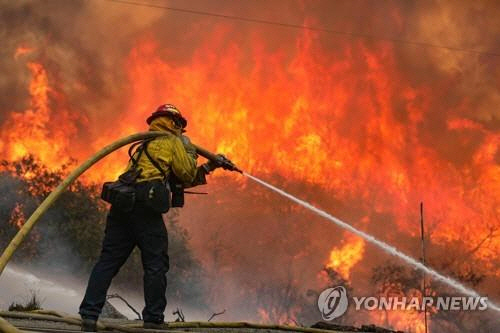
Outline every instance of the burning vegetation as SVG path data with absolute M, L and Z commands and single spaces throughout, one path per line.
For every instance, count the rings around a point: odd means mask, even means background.
M 418 203 L 425 202 L 429 265 L 475 288 L 496 301 L 500 299 L 500 168 L 499 57 L 317 32 L 235 22 L 113 3 L 52 1 L 47 5 L 22 2 L 2 5 L 1 33 L 6 42 L 0 64 L 5 74 L 0 86 L 3 98 L 0 104 L 0 151 L 3 160 L 0 187 L 6 195 L 0 199 L 1 249 L 34 208 L 74 165 L 115 138 L 145 129 L 144 118 L 161 102 L 174 102 L 189 119 L 188 136 L 208 148 L 228 154 L 241 168 L 309 201 L 417 258 L 420 253 Z M 181 214 L 170 216 L 171 256 L 175 268 L 168 273 L 170 297 L 176 302 L 228 310 L 224 318 L 283 323 L 312 323 L 320 319 L 316 304 L 318 293 L 328 286 L 343 284 L 354 294 L 421 295 L 421 275 L 356 237 L 344 232 L 235 174 L 215 174 L 209 187 L 210 196 L 191 196 Z M 360 19 L 368 31 L 448 44 L 448 40 L 474 48 L 490 46 L 500 29 L 491 3 L 427 5 L 417 9 L 401 3 L 333 4 L 326 2 L 316 8 L 305 2 L 285 13 L 278 5 L 231 5 L 215 1 L 211 10 L 238 14 L 246 7 L 248 15 L 279 20 L 302 20 L 307 24 L 354 31 Z M 127 163 L 124 150 L 91 169 L 61 200 L 30 237 L 16 260 L 34 265 L 49 260 L 62 271 L 73 274 L 85 272 L 96 258 L 105 209 L 96 194 L 101 182 L 115 178 Z M 418 333 L 424 332 L 421 312 L 350 311 L 337 322 L 355 325 L 367 323 Z M 500 325 L 489 313 L 449 313 L 429 310 L 431 332 L 487 331 Z M 136 254 L 121 273 L 123 285 L 141 281 L 134 268 L 139 262 Z M 437 282 L 427 281 L 426 295 L 452 293 Z M 483 19 L 470 23 L 469 11 L 477 12 Z M 85 264 L 68 268 L 74 257 Z

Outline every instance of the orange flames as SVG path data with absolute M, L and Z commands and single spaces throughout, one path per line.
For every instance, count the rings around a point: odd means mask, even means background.
M 25 221 L 25 217 L 23 212 L 23 208 L 22 204 L 16 203 L 13 210 L 11 214 L 9 223 L 14 225 L 19 229 L 24 225 Z
M 30 101 L 30 108 L 22 112 L 12 112 L 3 127 L 1 137 L 0 150 L 6 160 L 17 160 L 29 154 L 36 156 L 41 162 L 52 168 L 58 168 L 71 160 L 71 147 L 69 138 L 73 131 L 75 117 L 70 115 L 63 109 L 54 110 L 50 107 L 52 102 L 51 98 L 60 98 L 58 94 L 50 88 L 46 71 L 42 64 L 34 62 L 28 62 L 27 67 L 32 75 L 32 79 L 29 85 Z
M 294 315 L 289 313 L 283 312 L 282 309 L 278 309 L 274 308 L 270 309 L 258 308 L 257 312 L 260 317 L 262 323 L 274 323 L 282 325 L 299 326 L 299 325 Z M 287 312 L 295 312 L 300 309 L 292 309 Z
M 394 310 L 389 311 L 370 311 L 369 314 L 373 322 L 383 323 L 387 327 L 396 327 L 400 330 L 403 330 L 404 332 L 421 333 L 426 333 L 425 327 L 424 316 L 423 312 L 414 311 Z
M 22 56 L 30 53 L 34 51 L 34 49 L 26 46 L 19 46 L 16 50 L 14 55 L 14 59 L 17 59 Z
M 470 249 L 480 242 L 491 228 L 499 225 L 500 207 L 500 172 L 499 155 L 500 135 L 475 121 L 447 110 L 441 130 L 457 141 L 439 151 L 435 133 L 425 132 L 435 116 L 430 108 L 439 97 L 432 94 L 437 87 L 411 85 L 398 68 L 393 48 L 384 43 L 370 48 L 358 42 L 331 50 L 323 50 L 315 33 L 305 32 L 297 39 L 293 55 L 281 50 L 270 51 L 255 37 L 249 50 L 230 41 L 228 28 L 222 27 L 202 44 L 187 63 L 175 66 L 164 59 L 167 49 L 151 38 L 139 41 L 130 53 L 124 69 L 128 77 L 125 109 L 100 111 L 108 114 L 109 126 L 105 132 L 82 138 L 77 136 L 79 126 L 97 126 L 67 107 L 64 94 L 55 90 L 56 85 L 42 61 L 26 63 L 32 79 L 29 85 L 30 105 L 25 111 L 11 110 L 2 128 L 0 150 L 4 158 L 14 160 L 31 153 L 48 166 L 56 168 L 74 158 L 80 161 L 100 147 L 121 136 L 146 129 L 144 119 L 160 103 L 168 102 L 177 104 L 189 122 L 187 135 L 195 142 L 227 155 L 244 170 L 263 177 L 282 176 L 287 182 L 311 185 L 343 202 L 356 201 L 369 213 L 392 215 L 398 230 L 389 231 L 418 236 L 417 208 L 419 201 L 424 201 L 434 243 L 459 240 Z M 365 257 L 365 242 L 358 238 L 346 236 L 343 245 L 330 245 L 331 252 L 322 254 L 326 266 L 335 269 L 346 279 L 351 279 L 356 264 Z M 109 158 L 86 176 L 89 181 L 100 181 L 113 178 L 124 167 L 125 159 L 122 151 L 122 158 Z M 500 268 L 492 263 L 500 249 L 500 240 L 496 238 L 474 253 L 476 259 L 490 264 L 492 274 L 500 275 Z M 445 148 L 460 156 L 461 146 L 470 144 L 473 134 L 480 137 L 470 158 L 458 163 L 442 152 Z M 19 48 L 15 53 L 16 59 L 29 52 L 30 48 Z M 221 172 L 212 177 L 214 183 L 225 181 Z M 371 218 L 369 223 L 385 223 Z M 470 107 L 465 100 L 461 109 Z M 82 149 L 74 150 L 75 142 Z
M 327 268 L 330 268 L 336 271 L 346 280 L 350 280 L 350 276 L 351 270 L 357 263 L 361 261 L 364 255 L 365 245 L 365 241 L 358 237 L 347 235 L 344 239 L 344 245 L 340 247 L 336 247 L 330 252 L 330 256 L 329 261 L 326 265 Z

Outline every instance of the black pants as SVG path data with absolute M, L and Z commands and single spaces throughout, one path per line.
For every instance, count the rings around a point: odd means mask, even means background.
M 166 274 L 169 268 L 168 247 L 168 241 L 167 232 L 161 214 L 155 212 L 146 206 L 140 201 L 135 206 L 133 212 L 123 213 L 112 208 L 108 215 L 101 255 L 90 276 L 86 292 L 79 311 L 80 315 L 85 318 L 97 319 L 100 314 L 106 299 L 106 295 L 112 279 L 123 265 L 136 245 L 140 248 L 144 275 L 144 287 L 145 307 L 142 313 L 144 321 L 158 323 L 164 320 L 164 312 L 166 305 Z

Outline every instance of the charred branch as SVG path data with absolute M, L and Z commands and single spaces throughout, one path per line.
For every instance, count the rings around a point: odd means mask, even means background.
M 178 309 L 171 314 L 176 315 L 177 315 L 177 317 L 175 321 L 176 322 L 185 322 L 185 318 L 183 313 L 181 309 L 177 308 Z
M 214 317 L 224 314 L 226 311 L 226 310 L 225 308 L 223 311 L 217 313 L 213 313 L 211 317 L 208 320 L 209 323 Z
M 121 300 L 122 301 L 138 316 L 138 320 L 142 320 L 142 318 L 140 314 L 131 304 L 127 302 L 127 300 L 123 298 L 123 297 L 116 293 L 115 294 L 111 294 L 106 296 L 107 300 L 116 298 Z

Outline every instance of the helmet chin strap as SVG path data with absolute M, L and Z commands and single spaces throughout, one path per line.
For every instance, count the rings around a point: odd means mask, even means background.
M 170 118 L 171 121 L 173 126 L 176 130 L 178 130 L 182 132 L 183 128 L 184 129 L 180 123 L 180 121 L 175 121 L 177 120 L 173 118 L 175 117 Z
M 169 117 L 170 122 L 172 129 L 169 130 L 175 131 L 175 134 L 180 134 L 184 131 L 183 130 L 182 126 L 178 124 L 175 120 Z

